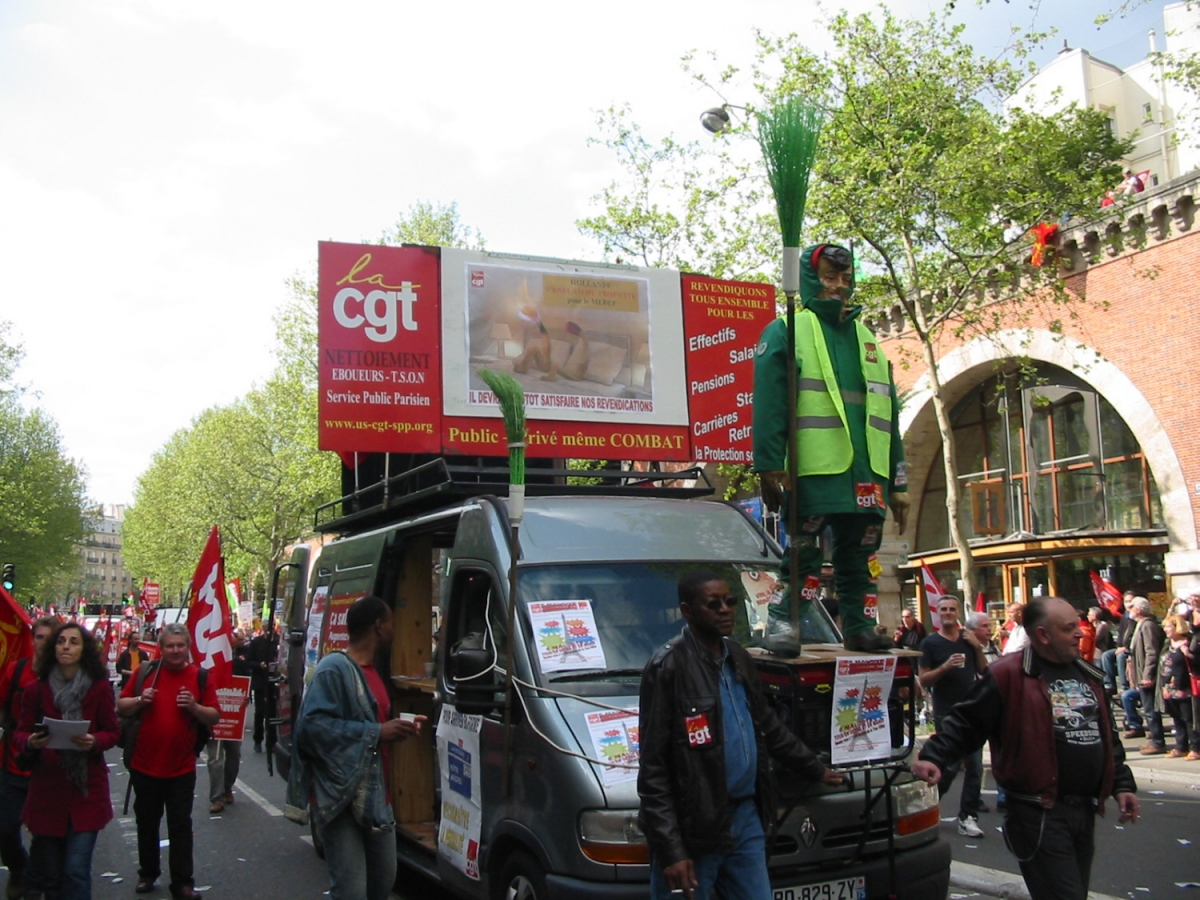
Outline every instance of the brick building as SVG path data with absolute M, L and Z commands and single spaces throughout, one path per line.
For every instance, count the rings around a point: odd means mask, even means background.
M 1060 267 L 1069 292 L 1085 297 L 1059 336 L 1037 320 L 964 341 L 946 333 L 937 349 L 940 374 L 956 438 L 961 499 L 960 520 L 970 540 L 987 599 L 992 605 L 1051 593 L 1081 600 L 1091 597 L 1088 572 L 1095 569 L 1119 586 L 1159 599 L 1200 590 L 1200 374 L 1193 302 L 1200 297 L 1200 237 L 1194 226 L 1199 175 L 1194 174 L 1140 195 L 1107 215 L 1066 227 L 1060 239 Z M 916 527 L 906 537 L 909 564 L 880 584 L 882 596 L 890 585 L 908 599 L 915 596 L 914 566 L 927 561 L 951 592 L 958 581 L 958 559 L 949 539 L 941 442 L 929 397 L 928 376 L 916 366 L 896 373 L 904 401 L 901 424 L 909 461 Z M 917 345 L 908 333 L 896 330 L 879 334 L 892 359 Z M 1018 358 L 1030 361 L 1038 370 L 1032 381 L 1016 372 Z M 884 622 L 899 613 L 885 603 Z

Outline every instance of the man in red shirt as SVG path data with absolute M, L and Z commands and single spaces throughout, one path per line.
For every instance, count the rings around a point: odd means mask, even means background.
M 175 900 L 196 900 L 201 896 L 194 890 L 192 808 L 196 782 L 196 759 L 197 723 L 212 727 L 220 718 L 214 684 L 207 683 L 201 697 L 198 666 L 189 662 L 190 637 L 185 624 L 173 623 L 165 625 L 159 635 L 161 662 L 147 677 L 139 695 L 133 694 L 138 681 L 131 678 L 118 699 L 118 714 L 128 717 L 141 715 L 141 723 L 131 764 L 131 776 L 135 797 L 134 808 L 138 834 L 139 878 L 134 892 L 150 893 L 160 872 L 159 827 L 165 809 L 169 844 L 170 891 Z
M 3 766 L 0 772 L 0 860 L 10 873 L 5 893 L 8 900 L 18 900 L 28 894 L 41 893 L 34 872 L 27 870 L 28 854 L 23 844 L 21 829 L 21 815 L 29 787 L 30 773 L 16 766 L 16 753 L 11 744 L 11 735 L 15 730 L 15 723 L 21 709 L 23 691 L 27 686 L 37 680 L 31 656 L 10 661 L 0 674 L 0 700 L 4 710 Z M 35 655 L 59 622 L 55 617 L 43 617 L 33 622 L 33 643 Z

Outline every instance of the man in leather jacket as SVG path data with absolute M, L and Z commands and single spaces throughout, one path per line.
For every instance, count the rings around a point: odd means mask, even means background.
M 1003 656 L 989 667 L 962 703 L 958 704 L 921 750 L 920 759 L 910 767 L 915 776 L 936 785 L 943 767 L 991 741 L 993 776 L 1008 796 L 1005 841 L 1016 856 L 1032 900 L 1086 900 L 1094 851 L 1095 812 L 1103 813 L 1105 801 L 1111 793 L 1120 809 L 1119 822 L 1136 821 L 1139 809 L 1134 778 L 1125 760 L 1103 687 L 1103 674 L 1078 656 L 1079 620 L 1074 608 L 1062 598 L 1034 598 L 1025 608 L 1024 624 L 1031 643 L 1021 652 Z
M 684 575 L 678 583 L 680 610 L 687 623 L 681 634 L 656 653 L 643 671 L 640 700 L 640 823 L 652 851 L 651 891 L 654 898 L 669 898 L 672 892 L 704 900 L 715 887 L 726 900 L 770 900 L 772 894 L 767 874 L 764 824 L 775 813 L 769 790 L 768 754 L 809 779 L 831 785 L 841 784 L 845 776 L 826 767 L 769 709 L 759 690 L 756 671 L 748 653 L 731 638 L 737 601 L 720 575 L 697 570 Z

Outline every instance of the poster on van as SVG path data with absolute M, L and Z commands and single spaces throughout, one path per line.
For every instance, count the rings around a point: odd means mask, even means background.
M 604 650 L 600 642 L 590 598 L 546 602 L 530 602 L 529 607 L 530 619 L 537 643 L 539 664 L 543 673 L 581 669 L 607 669 Z
M 872 656 L 839 658 L 835 672 L 833 707 L 833 727 L 831 743 L 831 760 L 834 765 L 888 758 L 891 754 L 889 716 L 886 701 L 890 694 L 895 671 L 895 657 Z
M 439 761 L 442 803 L 438 839 L 438 852 L 458 870 L 476 881 L 480 878 L 478 856 L 481 828 L 481 788 L 479 777 L 481 716 L 461 714 L 450 705 L 442 709 L 436 733 L 437 755 Z
M 326 602 L 328 595 L 328 586 L 320 586 L 314 590 L 307 622 L 307 627 L 305 645 L 305 663 L 304 682 L 307 686 L 321 657 L 320 638 L 324 619 Z
M 605 710 L 586 714 L 586 721 L 596 758 L 604 760 L 608 763 L 601 769 L 603 782 L 606 787 L 625 782 L 636 781 L 638 774 L 638 762 L 640 754 L 639 708 L 635 706 L 624 710 Z

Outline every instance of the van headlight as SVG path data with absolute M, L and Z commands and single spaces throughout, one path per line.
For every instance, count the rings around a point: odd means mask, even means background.
M 898 835 L 907 835 L 939 826 L 940 818 L 939 794 L 936 787 L 918 779 L 907 783 L 891 787 L 896 817 L 896 831 Z
M 588 858 L 604 864 L 648 865 L 650 860 L 648 844 L 638 824 L 636 810 L 586 810 L 579 816 L 579 837 L 581 849 Z

